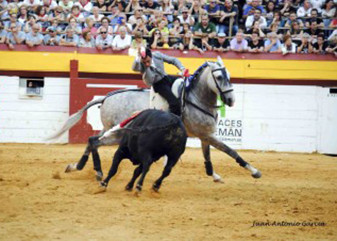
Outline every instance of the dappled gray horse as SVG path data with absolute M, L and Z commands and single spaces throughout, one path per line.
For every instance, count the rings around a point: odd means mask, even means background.
M 262 177 L 260 171 L 255 168 L 244 160 L 237 152 L 229 147 L 219 140 L 215 135 L 217 119 L 217 95 L 227 106 L 233 106 L 235 101 L 232 84 L 230 82 L 230 76 L 219 57 L 217 62 L 206 62 L 193 81 L 189 90 L 185 95 L 185 104 L 182 117 L 189 137 L 198 137 L 201 141 L 207 176 L 213 176 L 214 181 L 221 181 L 221 178 L 213 169 L 210 157 L 210 145 L 226 153 L 234 159 L 242 167 L 250 171 L 253 177 L 256 178 Z M 99 137 L 106 131 L 126 118 L 132 115 L 134 111 L 142 110 L 149 107 L 149 92 L 144 90 L 126 90 L 113 92 L 111 94 L 94 101 L 90 102 L 79 111 L 71 116 L 60 131 L 51 138 L 56 138 L 76 124 L 87 109 L 94 105 L 102 103 L 101 109 L 101 118 L 104 128 L 100 134 L 89 138 L 87 147 L 82 157 L 78 163 L 68 165 L 66 172 L 81 170 L 87 162 L 90 152 L 93 155 L 94 169 L 97 173 L 97 179 L 101 181 L 103 174 L 101 168 L 99 155 L 97 151 L 98 146 L 119 144 L 116 141 L 107 139 L 99 140 Z

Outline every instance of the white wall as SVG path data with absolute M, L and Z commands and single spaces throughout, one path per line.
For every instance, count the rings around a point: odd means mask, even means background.
M 45 138 L 60 128 L 67 119 L 69 115 L 69 78 L 45 78 L 43 97 L 39 99 L 34 97 L 26 99 L 19 98 L 19 77 L 0 76 L 0 142 L 38 143 L 43 143 Z M 61 143 L 66 143 L 68 140 L 68 133 L 57 141 Z

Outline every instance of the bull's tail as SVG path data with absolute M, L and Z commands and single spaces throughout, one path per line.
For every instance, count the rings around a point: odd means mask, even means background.
M 103 103 L 106 98 L 106 96 L 90 102 L 79 110 L 79 111 L 71 115 L 68 119 L 64 124 L 60 130 L 59 130 L 55 133 L 45 139 L 47 141 L 51 141 L 56 139 L 57 138 L 58 138 L 64 133 L 70 129 L 77 123 L 79 122 L 82 117 L 84 112 L 91 107 L 95 105 Z

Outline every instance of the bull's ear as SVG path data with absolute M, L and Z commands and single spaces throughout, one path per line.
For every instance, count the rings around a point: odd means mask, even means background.
M 220 56 L 218 54 L 217 58 L 217 62 L 218 62 L 220 66 L 224 67 L 224 64 Z

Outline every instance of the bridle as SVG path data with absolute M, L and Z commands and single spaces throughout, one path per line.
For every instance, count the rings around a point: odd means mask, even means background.
M 227 78 L 228 84 L 231 88 L 231 84 L 229 82 L 227 72 L 225 68 L 225 67 L 220 66 L 220 68 L 218 68 L 211 70 L 213 80 L 217 89 L 218 90 L 221 97 L 226 94 L 233 91 L 233 88 L 227 89 L 229 90 L 222 91 L 216 79 L 216 77 L 213 72 L 220 71 L 222 72 L 222 76 L 226 76 Z M 217 115 L 215 116 L 211 113 L 209 111 L 205 110 L 192 102 L 186 99 L 186 95 L 185 94 L 184 101 L 184 102 L 191 105 L 195 108 L 207 115 L 212 117 L 212 118 L 216 120 L 217 119 Z M 215 109 L 221 107 L 221 105 L 219 106 L 212 106 L 211 108 Z M 200 77 L 205 68 L 203 68 L 198 77 Z M 211 66 L 207 61 L 207 66 L 211 67 Z

